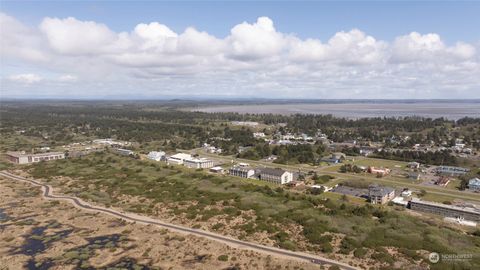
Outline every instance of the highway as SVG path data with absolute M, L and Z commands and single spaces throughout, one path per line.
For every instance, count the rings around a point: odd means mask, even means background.
M 306 261 L 313 263 L 320 264 L 336 265 L 342 269 L 353 270 L 358 268 L 343 263 L 319 256 L 300 252 L 295 252 L 244 241 L 243 241 L 207 231 L 185 227 L 134 214 L 121 212 L 108 208 L 93 206 L 76 197 L 61 195 L 54 195 L 52 187 L 33 179 L 29 179 L 15 175 L 5 171 L 0 171 L 0 176 L 12 180 L 26 182 L 41 187 L 43 193 L 43 197 L 52 200 L 62 200 L 71 202 L 75 206 L 82 209 L 107 214 L 128 221 L 148 225 L 154 225 L 177 232 L 185 233 L 199 236 L 237 248 L 241 248 L 272 255 L 281 256 L 285 258 Z

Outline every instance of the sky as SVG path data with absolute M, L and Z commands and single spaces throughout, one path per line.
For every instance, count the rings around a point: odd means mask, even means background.
M 313 1 L 99 1 L 2 1 L 0 7 L 0 98 L 145 99 L 186 98 L 256 98 L 347 99 L 480 99 L 480 1 Z

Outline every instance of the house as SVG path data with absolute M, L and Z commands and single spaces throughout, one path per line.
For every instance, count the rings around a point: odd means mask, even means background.
M 189 154 L 182 153 L 178 153 L 174 155 L 173 155 L 166 159 L 168 164 L 181 165 L 183 164 L 185 160 L 190 159 L 192 159 L 192 156 Z
M 131 156 L 136 155 L 134 154 L 136 153 L 131 150 L 119 148 L 112 148 L 112 152 L 120 155 L 127 156 Z
M 61 152 L 51 152 L 35 154 L 28 154 L 24 151 L 19 151 L 21 152 L 7 152 L 6 154 L 6 158 L 10 161 L 14 163 L 20 164 L 24 164 L 37 163 L 35 162 L 54 160 L 61 159 L 65 159 L 65 154 Z
M 241 177 L 246 178 L 250 178 L 254 176 L 255 172 L 252 168 L 248 167 L 240 166 L 234 166 L 229 169 L 229 174 L 233 176 Z
M 395 196 L 395 192 L 393 188 L 375 185 L 371 185 L 369 188 L 369 198 L 371 203 L 374 204 L 384 204 L 388 202 L 394 198 Z
M 480 179 L 478 178 L 473 178 L 469 180 L 468 185 L 469 189 L 476 192 L 480 192 Z
M 152 160 L 159 161 L 160 161 L 165 158 L 165 152 L 161 151 L 157 152 L 158 151 L 151 151 L 147 156 L 147 158 Z
M 218 173 L 220 174 L 224 172 L 222 171 L 224 171 L 222 167 L 218 166 L 214 167 L 210 168 L 210 169 L 209 171 L 213 173 Z
M 379 175 L 384 176 L 389 174 L 390 173 L 390 169 L 386 168 L 376 168 L 372 166 L 370 166 L 367 171 L 370 173 Z
M 408 198 L 412 196 L 412 191 L 411 191 L 408 189 L 404 189 L 401 193 L 401 197 L 406 198 Z
M 420 179 L 421 175 L 419 172 L 411 171 L 412 172 L 408 172 L 408 179 L 413 180 L 415 181 Z
M 450 180 L 449 178 L 444 176 L 440 176 L 435 182 L 436 185 L 443 186 L 447 186 L 449 184 Z
M 206 168 L 210 168 L 214 166 L 214 162 L 211 160 L 204 158 L 193 158 L 191 159 L 185 159 L 183 162 L 184 166 L 188 167 L 189 168 L 201 169 Z
M 411 162 L 407 164 L 407 167 L 411 169 L 418 169 L 420 167 L 420 163 L 416 162 Z
M 457 177 L 465 174 L 470 171 L 469 169 L 460 167 L 448 166 L 440 166 L 436 168 L 435 171 L 438 175 L 445 176 Z
M 254 132 L 253 135 L 254 138 L 264 138 L 266 136 L 265 133 L 261 132 Z
M 338 152 L 334 153 L 332 153 L 331 156 L 323 158 L 321 161 L 322 161 L 335 164 L 342 162 L 346 159 L 346 155 L 342 153 Z
M 275 168 L 276 169 L 270 168 L 264 168 L 260 169 L 260 174 L 259 176 L 260 180 L 261 180 L 278 184 L 285 184 L 290 182 L 293 181 L 293 174 L 290 172 L 281 169 Z

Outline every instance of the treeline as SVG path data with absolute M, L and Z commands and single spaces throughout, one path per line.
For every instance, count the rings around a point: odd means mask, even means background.
M 383 151 L 378 151 L 372 154 L 371 157 L 394 160 L 413 162 L 413 161 L 425 164 L 434 165 L 447 165 L 454 166 L 458 165 L 457 159 L 447 150 L 434 152 L 432 151 L 422 152 L 424 151 L 404 151 L 400 150 L 394 151 L 385 151 L 381 150 Z

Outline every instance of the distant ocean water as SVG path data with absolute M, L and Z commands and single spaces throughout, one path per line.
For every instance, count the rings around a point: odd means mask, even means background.
M 393 117 L 418 116 L 434 118 L 438 118 L 442 117 L 453 120 L 457 120 L 464 117 L 469 117 L 476 118 L 480 117 L 480 102 L 454 102 L 450 103 L 444 102 L 425 102 L 403 103 L 380 103 L 376 102 L 368 103 L 361 103 L 353 102 L 351 103 L 332 103 L 306 104 L 298 103 L 246 105 L 229 105 L 211 106 L 193 109 L 194 111 L 209 112 L 229 112 L 262 114 L 267 113 L 288 115 L 295 114 L 330 114 L 339 117 L 343 117 L 353 119 L 367 117 Z

